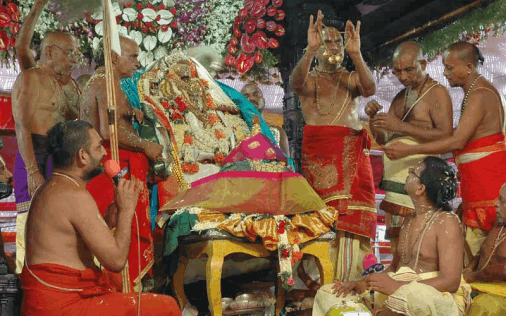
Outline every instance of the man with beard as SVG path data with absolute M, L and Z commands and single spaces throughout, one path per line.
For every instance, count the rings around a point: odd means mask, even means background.
M 20 273 L 23 265 L 24 249 L 24 228 L 31 197 L 44 182 L 51 169 L 48 155 L 45 148 L 48 129 L 56 123 L 69 118 L 73 107 L 72 99 L 62 87 L 69 84 L 73 67 L 81 60 L 81 54 L 75 40 L 70 34 L 62 32 L 54 32 L 46 35 L 42 43 L 41 56 L 38 66 L 23 71 L 18 75 L 12 91 L 12 109 L 15 122 L 15 128 L 19 152 L 16 158 L 14 174 L 16 200 L 18 213 L 17 224 L 16 251 L 16 272 Z
M 472 261 L 464 271 L 464 278 L 470 284 L 474 290 L 480 292 L 478 296 L 474 298 L 470 309 L 468 315 L 474 316 L 499 315 L 506 315 L 506 309 L 506 231 L 504 231 L 506 224 L 506 183 L 501 188 L 499 196 L 496 202 L 496 220 L 491 230 L 484 241 L 478 254 Z
M 302 111 L 306 124 L 303 137 L 302 167 L 304 176 L 325 202 L 339 211 L 338 230 L 338 256 L 336 264 L 336 278 L 342 281 L 353 280 L 360 276 L 362 259 L 366 253 L 370 253 L 370 238 L 374 238 L 376 233 L 376 205 L 371 163 L 368 157 L 371 141 L 358 118 L 358 96 L 369 96 L 375 94 L 375 84 L 372 75 L 364 61 L 360 51 L 360 21 L 355 28 L 349 20 L 346 25 L 347 43 L 343 48 L 343 40 L 338 29 L 323 26 L 323 15 L 319 9 L 316 22 L 310 17 L 308 33 L 308 45 L 302 58 L 292 72 L 291 83 L 301 102 Z M 355 65 L 356 70 L 350 73 L 340 65 L 345 50 Z M 315 55 L 319 64 L 310 72 L 310 66 Z
M 454 151 L 455 157 L 461 176 L 461 186 L 463 217 L 463 222 L 467 227 L 466 239 L 470 250 L 469 257 L 475 256 L 479 250 L 487 234 L 491 230 L 496 218 L 496 212 L 495 201 L 499 195 L 500 188 L 506 181 L 506 151 L 504 145 L 504 103 L 500 94 L 494 86 L 477 72 L 478 63 L 484 59 L 476 46 L 465 42 L 460 42 L 450 46 L 447 51 L 443 54 L 444 74 L 452 87 L 461 87 L 465 93 L 461 108 L 461 116 L 458 127 L 450 137 L 414 146 L 403 144 L 397 142 L 384 146 L 385 152 L 390 159 L 396 159 L 415 154 L 438 154 Z
M 135 315 L 141 302 L 141 315 L 181 315 L 175 301 L 171 297 L 160 295 L 144 294 L 140 297 L 136 294 L 127 294 L 115 292 L 109 281 L 107 272 L 102 271 L 94 265 L 94 256 L 104 266 L 113 271 L 121 271 L 126 263 L 129 247 L 132 222 L 138 197 L 142 186 L 138 181 L 121 179 L 116 187 L 115 196 L 118 213 L 118 224 L 114 233 L 106 225 L 92 197 L 85 188 L 88 181 L 104 171 L 101 163 L 106 155 L 101 138 L 88 122 L 81 121 L 67 121 L 56 124 L 48 133 L 48 150 L 52 157 L 54 169 L 49 180 L 35 193 L 27 222 L 27 249 L 24 268 L 21 277 L 23 292 L 22 315 L 29 315 L 94 315 Z
M 265 100 L 262 92 L 256 84 L 252 83 L 248 83 L 242 89 L 240 94 L 244 95 L 258 110 L 262 115 L 265 108 Z M 289 156 L 290 154 L 288 140 L 286 133 L 283 128 L 280 128 L 276 126 L 269 126 L 269 127 L 275 138 L 278 145 L 285 154 L 285 155 Z
M 382 145 L 392 142 L 400 142 L 408 144 L 417 144 L 437 140 L 451 135 L 453 119 L 451 99 L 446 88 L 430 77 L 425 71 L 427 62 L 423 60 L 421 48 L 415 42 L 406 42 L 399 45 L 393 53 L 393 72 L 406 88 L 400 91 L 395 97 L 387 113 L 377 113 L 383 108 L 375 101 L 370 101 L 365 108 L 366 114 L 370 117 L 369 126 L 377 142 Z M 424 155 L 413 155 L 397 161 L 392 161 L 385 156 L 383 158 L 384 172 L 380 187 L 386 191 L 385 199 L 380 203 L 380 208 L 386 212 L 386 223 L 388 235 L 391 241 L 392 253 L 395 253 L 400 229 L 405 216 L 414 212 L 414 207 L 411 200 L 404 188 L 405 181 L 408 174 L 408 170 L 425 157 Z
M 114 81 L 116 87 L 117 115 L 118 119 L 117 123 L 119 150 L 120 168 L 128 168 L 127 178 L 140 180 L 142 187 L 136 210 L 136 215 L 140 227 L 134 225 L 132 235 L 128 264 L 125 269 L 125 274 L 130 277 L 123 279 L 123 288 L 130 291 L 133 286 L 138 291 L 143 276 L 150 272 L 154 261 L 154 250 L 149 207 L 149 192 L 146 184 L 149 161 L 156 162 L 161 155 L 163 146 L 143 139 L 137 133 L 132 123 L 135 116 L 133 108 L 129 105 L 125 93 L 121 90 L 120 79 L 132 77 L 135 72 L 140 65 L 138 59 L 138 46 L 133 40 L 120 36 L 121 56 L 113 52 L 112 58 Z M 110 159 L 108 108 L 108 93 L 106 89 L 105 71 L 104 67 L 99 67 L 85 87 L 80 102 L 81 118 L 91 123 L 105 141 L 104 145 L 107 151 L 107 159 Z M 87 188 L 94 198 L 102 215 L 112 219 L 110 223 L 113 227 L 116 209 L 114 203 L 114 188 L 111 180 L 105 174 L 97 177 L 89 182 Z M 140 249 L 138 245 L 138 237 L 140 241 Z

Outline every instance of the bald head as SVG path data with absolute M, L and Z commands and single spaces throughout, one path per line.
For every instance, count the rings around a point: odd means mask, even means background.
M 401 56 L 405 56 L 408 55 L 415 60 L 422 60 L 423 58 L 423 54 L 422 50 L 420 46 L 414 42 L 405 42 L 399 45 L 398 45 L 393 54 L 393 59 L 394 61 L 398 60 Z
M 477 46 L 466 42 L 460 42 L 453 44 L 448 48 L 447 52 L 455 52 L 462 61 L 473 64 L 476 68 L 478 65 L 478 63 L 483 64 L 484 58 Z
M 70 33 L 66 32 L 62 32 L 58 31 L 59 32 L 51 32 L 47 33 L 42 42 L 41 49 L 41 61 L 47 61 L 48 57 L 46 53 L 48 48 L 54 46 L 63 47 L 63 49 L 70 47 L 71 51 L 75 45 L 75 41 L 73 37 Z

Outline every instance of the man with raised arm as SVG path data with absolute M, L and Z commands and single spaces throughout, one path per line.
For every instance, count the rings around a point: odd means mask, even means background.
M 375 92 L 375 83 L 360 51 L 359 21 L 356 28 L 349 20 L 346 25 L 346 45 L 337 29 L 323 26 L 323 15 L 319 9 L 315 23 L 310 16 L 308 35 L 308 45 L 303 56 L 291 74 L 290 82 L 300 100 L 306 125 L 304 129 L 302 163 L 303 174 L 315 190 L 328 205 L 334 207 L 340 214 L 337 226 L 339 247 L 336 270 L 336 278 L 342 281 L 353 280 L 360 276 L 363 256 L 370 251 L 370 238 L 374 238 L 376 233 L 376 206 L 371 164 L 368 156 L 371 142 L 358 117 L 358 96 L 372 96 Z M 355 65 L 356 71 L 348 72 L 340 64 L 344 56 L 345 50 Z M 310 66 L 315 56 L 319 64 L 310 72 Z
M 42 43 L 41 56 L 38 66 L 24 70 L 18 75 L 12 91 L 12 109 L 15 122 L 15 128 L 19 152 L 16 158 L 14 173 L 15 192 L 18 215 L 17 220 L 16 251 L 16 272 L 21 273 L 24 255 L 24 228 L 31 197 L 37 189 L 45 180 L 50 171 L 50 162 L 45 147 L 47 139 L 47 132 L 55 123 L 72 117 L 73 99 L 63 90 L 64 86 L 69 84 L 73 67 L 77 64 L 81 57 L 79 49 L 76 42 L 70 34 L 61 32 L 47 33 Z
M 427 62 L 423 60 L 421 48 L 415 42 L 406 42 L 399 45 L 395 50 L 393 56 L 393 72 L 405 87 L 395 97 L 391 104 L 388 113 L 377 113 L 383 108 L 375 101 L 370 101 L 365 108 L 365 112 L 370 118 L 369 125 L 372 133 L 379 144 L 383 145 L 393 142 L 399 142 L 407 144 L 418 144 L 435 140 L 450 136 L 452 132 L 453 122 L 452 104 L 447 89 L 429 76 L 425 71 Z M 387 234 L 391 241 L 392 253 L 395 253 L 400 229 L 405 216 L 415 211 L 411 200 L 404 188 L 405 181 L 408 174 L 408 170 L 425 157 L 425 155 L 413 155 L 400 160 L 393 161 L 384 155 L 383 160 L 384 168 L 383 177 L 380 187 L 386 191 L 385 199 L 381 202 L 380 207 L 386 214 Z
M 406 219 L 401 230 L 399 247 L 395 253 L 392 263 L 386 270 L 380 273 L 373 273 L 358 281 L 346 282 L 337 282 L 323 286 L 318 292 L 313 310 L 313 316 L 328 315 L 343 315 L 338 313 L 348 307 L 354 308 L 345 311 L 370 311 L 375 315 L 461 316 L 465 315 L 470 303 L 470 288 L 462 278 L 464 239 L 459 219 L 453 212 L 449 203 L 455 196 L 457 189 L 457 181 L 455 171 L 443 160 L 436 157 L 427 157 L 410 169 L 405 186 L 415 208 L 414 214 Z
M 142 186 L 138 181 L 121 179 L 115 190 L 115 199 L 118 211 L 118 223 L 114 234 L 106 225 L 92 197 L 86 189 L 86 183 L 103 171 L 102 161 L 106 155 L 101 138 L 88 122 L 82 121 L 67 121 L 56 124 L 48 133 L 48 150 L 53 159 L 53 171 L 49 179 L 35 194 L 27 222 L 27 251 L 25 260 L 26 264 L 21 275 L 23 292 L 22 315 L 88 315 L 92 316 L 105 315 L 135 315 L 139 310 L 138 294 L 116 293 L 109 281 L 107 272 L 102 271 L 94 265 L 94 256 L 105 267 L 113 271 L 121 271 L 126 264 L 130 243 L 131 228 L 138 197 Z M 142 294 L 140 305 L 140 315 L 181 315 L 176 303 L 173 298 L 164 295 Z
M 506 182 L 506 151 L 504 145 L 504 103 L 500 94 L 492 84 L 478 73 L 477 68 L 479 61 L 483 62 L 483 57 L 476 46 L 465 42 L 460 42 L 450 46 L 443 56 L 444 74 L 452 87 L 461 87 L 465 93 L 461 108 L 461 116 L 459 124 L 452 136 L 443 139 L 414 146 L 398 143 L 393 143 L 384 147 L 385 152 L 390 159 L 396 159 L 415 154 L 437 154 L 449 152 L 453 152 L 461 175 L 461 187 L 463 214 L 463 223 L 467 226 L 466 239 L 472 256 L 476 255 L 487 234 L 491 229 L 496 219 L 496 211 L 495 202 L 502 184 Z
M 149 209 L 149 193 L 146 182 L 149 165 L 148 159 L 152 162 L 156 162 L 160 156 L 162 149 L 161 145 L 142 139 L 137 133 L 132 122 L 136 116 L 133 108 L 129 105 L 125 93 L 121 90 L 120 79 L 131 77 L 140 65 L 138 59 L 138 46 L 133 40 L 120 36 L 121 56 L 113 52 L 112 59 L 114 78 L 114 83 L 116 88 L 117 114 L 118 120 L 117 124 L 120 164 L 121 168 L 128 167 L 129 177 L 134 178 L 142 182 L 142 187 L 136 211 L 139 229 L 134 224 L 132 235 L 128 264 L 125 271 L 129 276 L 129 280 L 124 280 L 123 285 L 125 289 L 133 287 L 139 291 L 142 277 L 150 271 L 154 261 L 154 252 Z M 106 88 L 105 69 L 102 67 L 97 69 L 87 84 L 80 101 L 81 118 L 91 123 L 105 141 L 105 146 L 108 154 L 106 159 L 110 159 L 108 108 L 109 100 Z M 114 218 L 114 190 L 112 182 L 104 173 L 90 181 L 87 188 L 95 199 L 101 214 L 105 216 L 107 211 L 111 218 Z M 139 250 L 137 237 L 141 238 Z

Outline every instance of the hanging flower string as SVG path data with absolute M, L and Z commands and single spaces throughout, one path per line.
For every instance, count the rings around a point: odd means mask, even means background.
M 279 267 L 279 271 L 278 275 L 281 279 L 283 283 L 283 287 L 287 290 L 292 290 L 295 285 L 295 281 L 293 277 L 293 267 L 296 262 L 302 260 L 302 253 L 299 248 L 297 239 L 294 240 L 294 244 L 292 245 L 289 243 L 287 231 L 290 229 L 290 220 L 286 216 L 280 215 L 273 216 L 276 221 L 278 229 L 278 249 Z

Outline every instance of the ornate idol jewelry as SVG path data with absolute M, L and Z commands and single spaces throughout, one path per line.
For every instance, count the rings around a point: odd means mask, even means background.
M 469 95 L 477 81 L 481 76 L 481 74 L 474 79 L 474 80 L 470 86 L 464 97 L 461 108 L 461 117 L 463 113 L 468 99 Z

